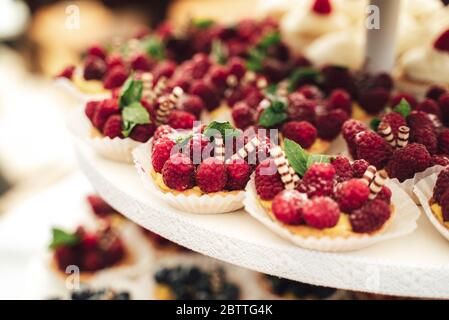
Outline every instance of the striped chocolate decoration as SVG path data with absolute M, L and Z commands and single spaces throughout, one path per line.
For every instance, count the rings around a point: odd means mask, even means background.
M 281 177 L 281 179 L 286 189 L 294 189 L 295 185 L 294 179 L 290 172 L 289 165 L 287 160 L 280 146 L 275 146 L 270 149 L 270 153 L 273 158 L 275 163 L 277 167 L 277 170 Z
M 219 160 L 224 161 L 225 157 L 225 151 L 224 144 L 222 136 L 218 134 L 214 138 L 214 157 Z
M 142 83 L 143 85 L 142 96 L 144 99 L 148 99 L 151 95 L 152 89 L 153 75 L 149 72 L 143 72 L 141 76 Z
M 387 123 L 383 122 L 381 122 L 378 128 L 378 132 L 391 146 L 395 147 L 396 145 L 395 137 L 394 137 L 391 126 Z
M 160 98 L 167 86 L 167 78 L 165 77 L 161 77 L 154 86 L 154 87 L 150 94 L 149 99 L 151 102 L 155 102 L 158 98 Z
M 257 146 L 259 146 L 260 142 L 261 141 L 257 138 L 259 137 L 254 137 L 248 142 L 233 155 L 230 159 L 231 160 L 241 159 L 245 159 L 250 153 L 256 150 Z
M 399 129 L 397 143 L 397 147 L 400 148 L 404 148 L 406 145 L 407 147 L 410 132 L 410 128 L 406 126 L 400 126 Z
M 381 170 L 376 173 L 376 174 L 371 184 L 369 185 L 370 191 L 369 199 L 371 200 L 375 199 L 378 193 L 380 192 L 388 177 L 388 175 L 386 171 L 385 170 Z
M 376 174 L 377 170 L 375 166 L 372 165 L 368 166 L 368 167 L 363 175 L 362 180 L 367 186 L 369 186 L 373 180 Z
M 175 87 L 172 91 L 168 97 L 163 97 L 159 98 L 159 107 L 156 113 L 156 120 L 157 124 L 165 124 L 169 115 L 171 112 L 175 107 L 178 100 L 182 95 L 183 94 L 183 90 L 179 87 Z

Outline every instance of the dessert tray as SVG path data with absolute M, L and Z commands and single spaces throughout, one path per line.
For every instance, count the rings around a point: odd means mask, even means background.
M 115 208 L 136 223 L 174 242 L 205 255 L 253 270 L 294 280 L 319 285 L 351 290 L 394 295 L 433 298 L 449 298 L 449 288 L 445 281 L 449 276 L 449 259 L 446 240 L 436 232 L 423 214 L 419 217 L 417 230 L 408 235 L 379 243 L 367 248 L 354 251 L 338 253 L 319 252 L 300 248 L 276 235 L 255 220 L 243 210 L 231 214 L 211 215 L 200 215 L 182 212 L 172 208 L 147 191 L 142 185 L 133 165 L 115 162 L 105 159 L 98 155 L 80 140 L 75 139 L 75 145 L 81 169 L 101 196 Z

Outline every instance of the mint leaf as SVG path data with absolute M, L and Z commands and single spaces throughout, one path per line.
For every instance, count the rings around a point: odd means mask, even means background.
M 215 61 L 219 64 L 223 65 L 226 64 L 227 58 L 227 50 L 223 43 L 219 40 L 214 40 L 212 43 L 211 55 Z
M 289 92 L 291 92 L 295 90 L 297 86 L 300 81 L 306 79 L 313 80 L 317 80 L 320 75 L 319 71 L 309 67 L 304 67 L 302 68 L 297 69 L 290 75 L 289 80 L 289 84 L 288 88 Z
M 275 126 L 284 122 L 287 118 L 286 110 L 287 108 L 287 104 L 280 100 L 273 97 L 272 99 L 271 105 L 262 112 L 259 118 L 259 123 L 262 127 L 269 128 Z
M 264 52 L 258 49 L 254 48 L 248 52 L 248 57 L 246 61 L 246 67 L 250 70 L 256 72 L 262 71 L 263 67 L 263 60 L 264 60 L 266 56 Z
M 143 84 L 141 80 L 134 80 L 133 76 L 130 76 L 126 81 L 123 86 L 121 90 L 121 92 L 119 96 L 119 104 L 120 108 L 122 108 L 134 102 L 137 102 L 141 100 L 142 92 L 143 88 Z
M 224 122 L 217 121 L 213 121 L 206 127 L 203 134 L 208 137 L 212 137 L 216 134 L 217 130 L 222 136 L 223 137 L 236 137 L 240 136 L 240 131 L 236 130 L 228 121 Z
M 271 47 L 278 45 L 281 41 L 281 36 L 279 32 L 273 32 L 268 34 L 267 34 L 259 41 L 258 46 L 261 49 L 266 50 Z
M 57 228 L 52 228 L 52 240 L 49 246 L 52 249 L 54 249 L 61 246 L 73 246 L 79 243 L 81 239 L 75 234 L 69 233 L 61 229 Z
M 402 98 L 400 102 L 394 107 L 393 111 L 400 113 L 406 119 L 411 112 L 411 107 L 407 100 L 403 98 Z
M 192 23 L 196 28 L 201 29 L 206 29 L 214 25 L 214 21 L 211 19 L 196 19 L 192 21 Z
M 141 124 L 146 124 L 151 123 L 150 116 L 148 112 L 142 105 L 140 102 L 134 102 L 129 105 L 123 108 L 122 113 L 122 117 L 123 127 L 122 134 L 126 137 L 128 137 L 135 126 Z
M 181 146 L 182 147 L 186 145 L 193 136 L 193 134 L 191 133 L 189 134 L 181 135 L 177 136 L 175 140 L 177 145 Z
M 313 154 L 309 154 L 308 156 L 307 163 L 306 162 L 307 170 L 312 165 L 315 163 L 330 163 L 330 157 L 326 155 Z
M 380 124 L 381 120 L 378 118 L 373 118 L 370 122 L 370 127 L 373 131 L 377 131 L 378 127 Z
M 150 36 L 150 37 L 145 38 L 142 43 L 143 50 L 149 55 L 153 58 L 160 61 L 165 59 L 165 48 L 162 40 L 158 37 L 154 36 Z
M 303 176 L 306 171 L 308 167 L 308 159 L 309 157 L 307 153 L 300 145 L 289 139 L 284 139 L 284 150 L 287 158 L 290 164 L 298 175 Z
M 270 83 L 266 89 L 265 88 L 265 93 L 268 95 L 274 95 L 276 93 L 277 89 L 277 85 L 274 83 L 271 84 Z

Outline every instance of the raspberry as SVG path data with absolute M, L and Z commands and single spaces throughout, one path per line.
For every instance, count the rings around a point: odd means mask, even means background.
M 121 239 L 116 237 L 109 245 L 104 253 L 104 256 L 105 264 L 111 266 L 115 264 L 123 259 L 125 255 L 125 251 L 124 246 L 121 240 Z
M 168 125 L 162 125 L 158 127 L 154 133 L 154 134 L 153 138 L 155 142 L 163 137 L 167 137 L 176 133 L 175 129 L 174 129 Z
M 420 144 L 412 143 L 401 149 L 397 149 L 394 153 L 392 158 L 388 164 L 386 168 L 388 173 L 391 178 L 397 178 L 401 182 L 407 179 L 413 178 L 416 173 L 421 172 L 431 166 L 431 157 L 429 153 L 425 147 Z
M 408 117 L 407 118 L 407 123 L 411 130 L 415 130 L 413 129 L 418 128 L 426 127 L 433 130 L 434 126 L 427 113 L 420 111 L 412 111 Z
M 197 80 L 191 84 L 190 93 L 198 96 L 202 99 L 204 104 L 206 108 L 210 111 L 218 107 L 220 103 L 220 98 L 215 87 L 210 83 L 203 80 Z
M 379 169 L 383 168 L 391 158 L 393 151 L 392 147 L 381 137 L 373 131 L 363 131 L 358 133 L 356 137 L 356 143 L 357 159 L 364 159 L 374 166 Z
M 391 202 L 392 192 L 388 187 L 384 185 L 381 189 L 379 193 L 377 195 L 375 199 L 383 201 L 388 204 L 392 203 Z
M 131 132 L 131 133 L 129 137 L 134 140 L 143 143 L 149 140 L 153 135 L 155 131 L 155 126 L 153 123 L 149 123 L 151 124 L 137 125 L 135 126 Z
M 197 133 L 192 136 L 192 137 L 189 141 L 189 154 L 194 164 L 200 164 L 202 159 L 203 160 L 209 157 L 210 155 L 203 154 L 206 147 L 211 146 L 210 151 L 214 150 L 213 149 L 208 138 L 201 134 Z
M 199 79 L 203 77 L 204 77 L 208 70 L 211 65 L 211 62 L 207 54 L 202 53 L 198 53 L 193 56 L 192 60 L 193 66 L 192 71 L 192 75 L 194 79 Z
M 174 61 L 168 60 L 164 60 L 156 65 L 152 72 L 156 81 L 160 79 L 162 77 L 171 78 L 174 73 L 176 69 L 176 64 Z
M 103 60 L 106 58 L 106 51 L 102 46 L 98 44 L 93 44 L 87 51 L 87 56 L 92 56 L 97 57 Z
M 432 158 L 432 166 L 437 165 L 444 166 L 444 167 L 449 165 L 449 157 L 445 155 L 433 155 Z
M 190 159 L 190 158 L 180 153 L 178 153 L 173 155 L 167 160 L 163 166 L 162 173 L 163 180 L 166 186 L 172 189 L 179 191 L 183 191 L 187 189 L 192 188 L 194 184 L 194 178 L 195 168 Z
M 150 58 L 147 55 L 143 54 L 138 54 L 131 58 L 131 68 L 134 70 L 146 71 L 150 71 L 152 66 L 152 62 Z
M 341 182 L 349 180 L 354 177 L 353 176 L 353 170 L 351 165 L 349 161 L 346 157 L 342 156 L 338 156 L 333 159 L 332 160 L 331 162 L 336 172 L 336 178 L 337 182 Z
M 101 258 L 98 253 L 94 251 L 90 251 L 85 254 L 82 258 L 81 265 L 81 269 L 85 271 L 95 271 L 100 269 L 103 267 L 103 263 Z
M 236 103 L 232 108 L 232 116 L 234 123 L 237 128 L 244 129 L 254 124 L 254 110 L 250 108 L 246 102 L 241 101 L 241 102 Z
M 332 7 L 330 1 L 331 0 L 315 0 L 315 1 L 312 7 L 313 12 L 314 12 L 319 15 L 327 15 L 331 13 L 332 11 Z
M 110 116 L 114 114 L 118 114 L 119 112 L 119 107 L 117 101 L 114 99 L 107 99 L 100 102 L 97 107 L 94 114 L 92 123 L 98 130 L 102 131 L 104 125 L 109 117 Z
M 423 128 L 414 128 L 414 129 L 410 131 L 410 142 L 412 142 L 424 145 L 429 153 L 434 155 L 437 151 L 438 145 L 437 137 L 432 130 L 426 127 L 421 127 Z
M 376 114 L 385 108 L 389 100 L 389 92 L 387 89 L 380 87 L 376 87 L 367 90 L 359 94 L 359 98 L 358 101 L 360 105 L 367 113 L 372 114 Z
M 436 50 L 449 52 L 449 30 L 446 30 L 436 39 L 433 45 Z
M 341 210 L 346 213 L 349 213 L 361 207 L 368 199 L 370 192 L 369 187 L 360 179 L 352 179 L 337 185 L 336 190 L 335 196 Z
M 219 65 L 212 66 L 209 72 L 210 81 L 218 88 L 225 88 L 226 86 L 226 80 L 229 74 L 227 69 L 223 66 Z
M 282 127 L 282 133 L 285 138 L 292 140 L 300 145 L 306 149 L 312 146 L 315 141 L 317 137 L 317 130 L 313 125 L 306 121 L 291 121 L 286 123 Z
M 274 197 L 272 204 L 272 211 L 274 215 L 277 219 L 285 224 L 296 225 L 301 223 L 303 219 L 302 214 L 302 209 L 304 205 L 307 200 L 307 197 L 295 190 L 283 190 Z
M 173 110 L 168 117 L 168 125 L 175 129 L 192 129 L 193 125 L 196 120 L 196 119 L 194 115 L 188 112 L 180 110 Z
M 97 57 L 93 56 L 88 56 L 85 61 L 84 65 L 83 76 L 85 80 L 101 80 L 103 77 L 106 71 L 106 67 L 105 62 L 101 59 Z
M 88 118 L 92 123 L 94 115 L 95 114 L 96 108 L 99 103 L 98 101 L 88 101 L 86 104 L 85 109 L 85 113 Z
M 169 139 L 165 138 L 166 139 L 161 139 L 153 146 L 152 157 L 152 165 L 154 170 L 159 173 L 161 172 L 165 163 L 170 157 L 173 147 L 176 145 L 175 142 Z
M 124 67 L 120 66 L 116 66 L 106 73 L 103 84 L 105 89 L 111 89 L 119 87 L 125 82 L 128 77 L 128 73 Z
M 256 167 L 255 174 L 255 185 L 258 196 L 263 200 L 271 200 L 280 192 L 284 189 L 284 185 L 279 174 L 275 163 L 273 159 L 269 158 L 263 161 Z
M 335 201 L 328 197 L 317 197 L 313 199 L 306 202 L 303 207 L 303 217 L 307 225 L 319 229 L 330 228 L 334 227 L 338 223 L 340 215 L 340 211 L 338 205 Z
M 362 131 L 368 130 L 368 126 L 364 123 L 358 120 L 352 119 L 350 119 L 344 122 L 341 129 L 342 133 L 342 134 L 348 146 L 350 153 L 353 158 L 356 158 L 356 143 L 355 139 L 357 134 Z
M 202 191 L 206 193 L 217 192 L 223 190 L 226 185 L 227 181 L 227 175 L 226 168 L 223 162 L 216 158 L 210 157 L 212 158 L 205 159 L 199 166 L 196 173 L 196 181 L 199 187 Z
M 190 113 L 196 116 L 196 118 L 199 118 L 201 114 L 205 107 L 203 102 L 200 97 L 199 97 L 195 95 L 191 95 L 185 94 L 187 95 L 184 95 L 180 102 L 180 108 L 185 111 Z
M 102 131 L 103 135 L 108 137 L 112 139 L 117 137 L 122 138 L 123 138 L 122 131 L 122 118 L 120 114 L 116 114 L 110 116 L 105 123 Z
M 384 88 L 389 91 L 390 91 L 393 89 L 394 83 L 392 78 L 389 73 L 382 72 L 375 75 L 372 79 L 372 85 L 375 87 L 380 87 Z
M 449 168 L 446 168 L 439 172 L 433 191 L 433 199 L 438 203 L 440 203 L 443 195 L 448 189 L 449 191 Z
M 111 213 L 116 212 L 116 210 L 110 206 L 107 202 L 104 201 L 104 199 L 97 195 L 91 194 L 92 195 L 88 195 L 86 199 L 95 215 L 102 217 L 103 217 Z
M 362 178 L 365 172 L 369 165 L 369 164 L 366 160 L 362 159 L 358 159 L 360 160 L 355 160 L 352 164 L 352 168 L 353 174 L 355 178 Z
M 417 101 L 415 97 L 412 95 L 408 93 L 404 92 L 399 92 L 401 93 L 396 93 L 391 99 L 391 103 L 390 103 L 393 108 L 398 105 L 401 101 L 403 99 L 405 99 L 410 105 L 413 109 L 417 104 Z
M 302 192 L 307 194 L 309 198 L 317 196 L 333 196 L 334 179 L 336 172 L 334 168 L 331 164 L 327 163 L 315 163 L 307 170 L 301 182 L 298 187 L 298 191 Z
M 399 131 L 399 127 L 404 126 L 406 126 L 406 121 L 403 116 L 399 113 L 395 112 L 390 112 L 382 116 L 381 121 L 385 123 L 389 124 L 392 130 L 394 136 L 396 139 Z
M 342 89 L 336 89 L 331 92 L 329 99 L 328 97 L 328 108 L 333 109 L 341 109 L 347 113 L 349 115 L 351 115 L 352 111 L 352 101 L 351 97 L 348 92 Z
M 448 155 L 449 155 L 449 129 L 443 129 L 438 135 L 438 152 L 441 153 Z
M 444 93 L 439 97 L 438 102 L 441 111 L 444 124 L 447 126 L 449 125 L 449 93 Z
M 241 79 L 244 75 L 246 72 L 245 62 L 240 58 L 236 57 L 232 57 L 228 63 L 228 73 L 237 77 L 237 79 Z
M 303 94 L 306 99 L 313 100 L 318 100 L 323 98 L 323 94 L 320 89 L 316 86 L 312 85 L 305 85 L 303 86 L 302 86 L 296 90 L 298 93 Z
M 436 115 L 437 117 L 441 119 L 441 117 L 442 117 L 440 108 L 437 102 L 434 100 L 428 98 L 426 99 L 425 99 L 420 103 L 416 106 L 415 110 Z
M 69 265 L 79 265 L 79 263 L 77 257 L 76 249 L 74 247 L 64 246 L 60 246 L 55 249 L 54 254 L 55 259 L 58 266 L 58 269 L 64 272 Z
M 239 159 L 230 162 L 226 164 L 227 178 L 226 190 L 240 190 L 244 189 L 246 185 L 249 180 L 251 172 L 251 167 L 246 161 Z
M 57 75 L 57 77 L 61 77 L 69 79 L 69 80 L 72 79 L 75 70 L 75 66 L 74 65 L 70 65 L 66 67 Z
M 112 54 L 108 56 L 106 60 L 106 64 L 108 69 L 109 70 L 117 66 L 125 67 L 125 63 L 121 55 L 119 54 Z
M 263 92 L 258 89 L 257 87 L 253 86 L 249 86 L 245 88 L 244 93 L 244 100 L 248 105 L 250 107 L 254 109 L 256 109 L 261 101 L 263 100 L 264 96 Z
M 316 102 L 306 99 L 304 95 L 295 91 L 288 96 L 288 105 L 287 114 L 290 120 L 297 121 L 307 121 L 313 124 L 315 120 Z
M 446 93 L 446 89 L 440 86 L 436 85 L 432 85 L 428 90 L 426 94 L 426 98 L 433 99 L 433 100 L 438 101 L 438 100 L 442 94 Z
M 343 68 L 338 66 L 332 66 L 324 66 L 321 70 L 321 74 L 323 79 L 322 84 L 323 82 L 323 87 L 328 93 L 335 89 L 340 88 L 346 90 L 352 97 L 355 93 L 356 89 L 355 80 L 352 74 L 347 68 Z
M 445 192 L 441 198 L 441 203 L 440 203 L 442 211 L 443 219 L 445 222 L 449 221 L 449 190 Z
M 362 207 L 354 212 L 349 216 L 351 225 L 354 232 L 359 233 L 370 233 L 379 230 L 391 216 L 391 211 L 389 205 L 383 201 L 374 199 L 376 200 L 368 202 Z
M 344 123 L 349 117 L 345 111 L 341 109 L 332 109 L 328 113 L 321 115 L 317 116 L 316 121 L 316 126 L 318 131 L 318 135 L 323 139 L 328 140 L 332 140 L 338 136 L 341 130 L 341 128 Z

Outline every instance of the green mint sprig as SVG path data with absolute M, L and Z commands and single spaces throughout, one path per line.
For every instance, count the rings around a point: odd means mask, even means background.
M 306 151 L 300 145 L 293 141 L 285 138 L 284 143 L 284 150 L 287 158 L 290 164 L 297 174 L 302 177 L 310 166 L 311 166 L 315 163 L 330 163 L 330 157 L 326 155 L 321 155 L 311 154 Z

